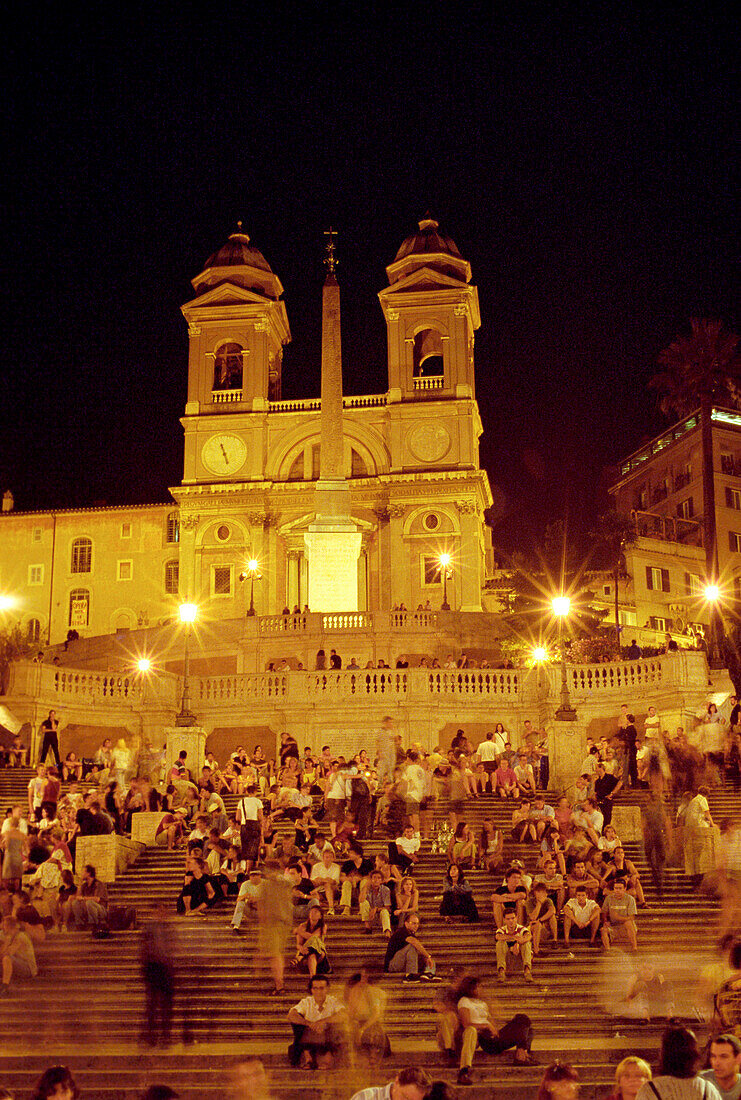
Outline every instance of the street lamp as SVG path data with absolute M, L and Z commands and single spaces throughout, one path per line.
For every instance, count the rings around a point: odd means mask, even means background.
M 249 579 L 251 583 L 250 592 L 250 606 L 246 613 L 249 616 L 255 616 L 254 591 L 255 579 L 261 579 L 261 575 L 259 571 L 259 563 L 257 559 L 251 558 L 247 563 L 245 572 L 241 573 L 239 579 L 242 581 Z
M 443 580 L 443 599 L 441 609 L 446 611 L 450 610 L 447 593 L 447 581 L 450 574 L 451 555 L 447 553 L 441 553 L 439 556 L 439 562 Z
M 16 601 L 13 597 L 6 594 L 0 594 L 0 612 L 3 612 L 12 610 L 17 606 Z
M 542 646 L 536 646 L 532 652 L 532 656 L 535 662 L 539 663 L 547 660 L 548 654 L 546 648 Z
M 189 640 L 192 623 L 196 620 L 198 612 L 198 606 L 192 603 L 182 603 L 179 608 L 180 620 L 185 626 L 183 689 L 180 711 L 175 719 L 175 725 L 187 727 L 196 725 L 196 717 L 191 711 L 191 705 L 189 687 Z
M 139 672 L 144 674 L 150 671 L 152 666 L 152 663 L 150 659 L 145 657 L 140 657 L 137 662 L 137 669 Z
M 711 668 L 718 666 L 720 643 L 720 604 L 722 596 L 719 586 L 714 583 L 708 583 L 704 589 L 703 595 L 709 606 L 709 623 L 708 662 Z
M 559 721 L 576 721 L 576 710 L 571 706 L 567 680 L 564 644 L 564 626 L 565 620 L 569 613 L 571 602 L 569 597 L 563 595 L 552 598 L 552 609 L 559 622 L 559 642 L 561 666 L 561 704 L 554 714 Z

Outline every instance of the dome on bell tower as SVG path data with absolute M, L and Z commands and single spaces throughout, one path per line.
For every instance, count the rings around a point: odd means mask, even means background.
M 203 271 L 191 281 L 198 296 L 222 283 L 231 283 L 254 291 L 262 296 L 277 300 L 283 292 L 283 288 L 261 251 L 251 244 L 250 237 L 242 231 L 242 223 L 240 220 L 237 232 L 231 234 L 226 242 L 206 260 Z
M 403 241 L 392 264 L 387 267 L 387 273 L 390 283 L 394 283 L 413 271 L 423 267 L 431 268 L 464 282 L 470 281 L 471 273 L 469 262 L 463 259 L 453 239 L 446 234 L 440 231 L 439 224 L 428 211 L 418 224 L 418 229 Z

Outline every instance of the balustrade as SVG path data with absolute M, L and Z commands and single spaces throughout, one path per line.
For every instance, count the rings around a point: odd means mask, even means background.
M 238 389 L 216 390 L 212 391 L 212 399 L 213 403 L 238 403 L 242 401 L 242 388 Z
M 306 613 L 272 616 L 264 616 L 259 619 L 259 629 L 262 634 L 267 635 L 290 633 L 305 633 L 309 627 Z
M 390 614 L 390 623 L 391 629 L 433 629 L 437 627 L 438 619 L 437 612 L 425 610 L 409 611 L 392 611 Z
M 142 683 L 136 677 L 112 673 L 108 674 L 92 671 L 59 669 L 53 672 L 52 693 L 71 701 L 108 701 L 119 703 L 125 700 L 140 701 L 142 694 Z
M 436 670 L 425 673 L 429 693 L 435 695 L 487 696 L 500 698 L 517 696 L 520 692 L 520 673 L 516 671 L 478 670 Z
M 438 376 L 425 376 L 413 378 L 413 389 L 417 391 L 443 390 L 444 386 L 444 375 Z
M 612 662 L 607 664 L 567 666 L 567 676 L 570 690 L 579 695 L 608 691 L 626 691 L 635 687 L 656 686 L 662 683 L 664 676 L 664 667 L 661 658 L 634 661 Z
M 284 697 L 287 691 L 287 678 L 285 673 L 266 673 L 264 674 L 237 674 L 214 677 L 191 677 L 191 694 L 195 705 L 220 707 L 259 701 L 267 701 Z
M 322 626 L 324 631 L 339 630 L 366 630 L 370 624 L 368 616 L 363 613 L 357 612 L 355 613 L 332 613 L 323 615 Z
M 305 674 L 306 678 L 306 693 L 311 699 L 335 698 L 407 696 L 409 687 L 409 674 L 407 670 L 382 670 L 329 670 Z

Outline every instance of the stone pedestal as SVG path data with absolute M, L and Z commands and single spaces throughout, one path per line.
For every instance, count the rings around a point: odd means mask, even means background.
M 569 794 L 579 774 L 580 765 L 586 754 L 586 724 L 578 719 L 575 721 L 563 721 L 553 720 L 548 727 L 549 737 L 550 789 Z
M 163 731 L 166 746 L 165 761 L 166 777 L 180 754 L 184 749 L 187 753 L 187 765 L 195 779 L 199 775 L 205 756 L 206 730 L 198 726 L 184 726 L 180 727 L 166 727 Z
M 95 867 L 97 879 L 105 883 L 111 883 L 144 852 L 144 844 L 113 833 L 107 835 L 78 837 L 76 842 L 75 861 L 75 874 L 80 877 L 86 864 L 90 864 Z
M 162 819 L 165 815 L 161 812 L 140 811 L 132 815 L 131 832 L 131 840 L 149 846 L 154 845 L 157 829 Z
M 308 602 L 311 612 L 358 612 L 358 562 L 362 537 L 353 524 L 324 522 L 318 521 L 310 526 L 304 537 L 309 567 L 309 585 Z

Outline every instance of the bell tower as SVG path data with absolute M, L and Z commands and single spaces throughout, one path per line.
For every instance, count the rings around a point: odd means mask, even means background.
M 440 231 L 438 222 L 428 214 L 419 223 L 419 229 L 402 243 L 392 264 L 386 268 L 390 286 L 378 293 L 387 326 L 388 352 L 389 402 L 425 401 L 438 399 L 475 398 L 474 359 L 474 332 L 481 325 L 477 289 L 471 285 L 471 266 L 461 255 L 454 241 Z

